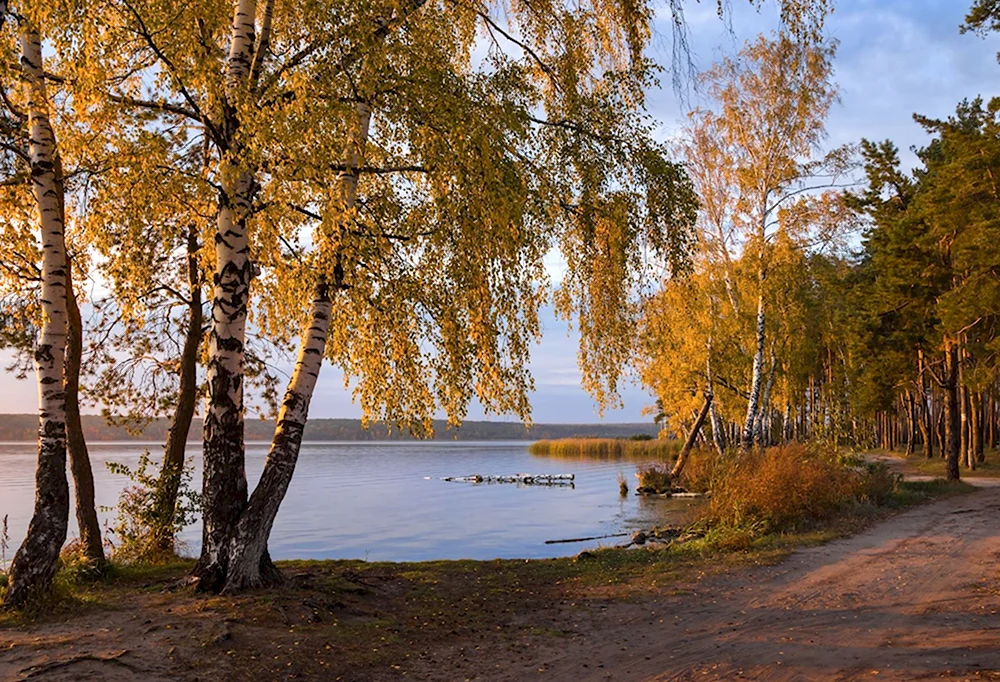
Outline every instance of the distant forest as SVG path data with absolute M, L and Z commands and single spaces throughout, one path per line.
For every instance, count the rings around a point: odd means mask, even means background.
M 650 423 L 576 424 L 536 424 L 527 429 L 521 422 L 501 422 L 467 421 L 457 430 L 447 428 L 446 422 L 435 420 L 435 440 L 533 440 L 578 437 L 600 437 L 605 438 L 626 437 L 642 434 L 655 436 L 658 431 L 657 425 Z M 312 419 L 306 425 L 304 435 L 305 441 L 356 441 L 413 440 L 410 435 L 395 430 L 391 434 L 384 424 L 373 424 L 365 431 L 359 420 L 343 419 Z M 151 423 L 139 434 L 130 433 L 126 428 L 108 424 L 103 417 L 96 415 L 83 415 L 83 431 L 88 441 L 122 441 L 126 440 L 164 442 L 170 419 L 160 419 Z M 0 441 L 33 441 L 37 439 L 38 417 L 33 414 L 0 414 Z M 274 432 L 274 422 L 267 420 L 247 419 L 246 424 L 246 440 L 251 441 L 269 441 Z M 189 441 L 200 441 L 201 421 L 196 419 L 189 434 Z

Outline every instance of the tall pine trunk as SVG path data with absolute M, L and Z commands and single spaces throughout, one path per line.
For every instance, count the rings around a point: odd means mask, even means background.
M 156 515 L 159 525 L 158 549 L 165 553 L 173 553 L 175 548 L 174 527 L 178 493 L 185 462 L 186 443 L 196 407 L 198 389 L 197 372 L 203 325 L 201 278 L 198 257 L 199 244 L 196 226 L 190 225 L 187 240 L 188 279 L 188 317 L 186 334 L 180 360 L 177 404 L 170 429 L 167 436 L 156 495 Z
M 906 425 L 906 445 L 905 456 L 913 455 L 917 434 L 915 401 L 913 394 L 908 390 L 905 397 L 906 401 L 907 416 Z
M 82 321 L 73 283 L 72 263 L 67 257 L 66 268 L 66 292 L 68 333 L 64 377 L 66 397 L 66 426 L 68 455 L 75 491 L 75 510 L 84 556 L 98 565 L 104 564 L 105 558 L 100 526 L 96 512 L 94 480 L 89 454 L 82 426 L 79 403 L 79 382 L 82 362 L 83 332 Z
M 29 127 L 29 153 L 32 188 L 36 211 L 36 222 L 42 245 L 41 289 L 42 321 L 34 356 L 39 390 L 39 430 L 34 509 L 27 533 L 11 564 L 5 606 L 14 607 L 23 606 L 34 597 L 47 593 L 58 566 L 59 554 L 66 538 L 69 508 L 69 492 L 66 474 L 66 398 L 64 384 L 64 370 L 67 335 L 66 251 L 61 199 L 55 173 L 57 154 L 56 138 L 48 116 L 48 100 L 42 60 L 41 40 L 38 31 L 22 20 L 19 39 Z
M 960 414 L 958 376 L 958 353 L 955 345 L 949 344 L 946 348 L 945 354 L 944 407 L 945 438 L 947 467 L 947 480 L 956 482 L 960 477 L 959 466 L 961 425 Z

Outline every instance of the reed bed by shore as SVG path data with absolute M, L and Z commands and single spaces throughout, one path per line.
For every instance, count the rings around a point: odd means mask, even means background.
M 641 461 L 670 461 L 676 457 L 682 444 L 678 439 L 658 439 L 644 440 L 597 438 L 568 438 L 552 440 L 540 440 L 528 447 L 531 454 L 536 455 L 578 460 Z

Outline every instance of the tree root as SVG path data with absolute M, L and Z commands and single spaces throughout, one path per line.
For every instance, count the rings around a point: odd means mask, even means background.
M 129 651 L 123 650 L 117 653 L 106 656 L 102 656 L 95 654 L 81 654 L 65 659 L 28 667 L 20 671 L 17 678 L 18 682 L 39 677 L 54 670 L 67 667 L 83 662 L 89 661 L 119 665 L 133 672 L 142 673 L 141 669 L 120 659 Z

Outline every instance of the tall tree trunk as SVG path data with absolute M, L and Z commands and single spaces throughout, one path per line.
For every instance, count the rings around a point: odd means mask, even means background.
M 38 31 L 23 19 L 20 31 L 21 70 L 24 78 L 29 130 L 29 156 L 37 226 L 42 244 L 41 295 L 43 318 L 35 353 L 35 361 L 39 393 L 39 432 L 34 509 L 27 533 L 11 564 L 5 607 L 23 606 L 34 597 L 47 593 L 57 568 L 59 555 L 67 534 L 69 507 L 69 492 L 66 474 L 66 415 L 64 369 L 67 336 L 66 291 L 66 257 L 62 202 L 55 174 L 57 151 L 55 135 L 48 116 L 48 101 L 42 59 L 41 41 Z
M 769 367 L 767 377 L 761 397 L 758 409 L 757 420 L 754 430 L 755 432 L 755 442 L 762 446 L 769 444 L 771 410 L 770 407 L 771 395 L 773 387 L 776 370 L 776 359 L 772 343 L 769 355 Z
M 714 399 L 710 406 L 710 421 L 714 446 L 721 457 L 725 454 L 726 444 L 725 428 L 716 408 Z M 708 351 L 706 362 L 706 372 L 709 392 L 713 392 L 714 382 L 713 383 L 712 360 L 713 343 L 710 335 L 707 343 Z
M 752 372 L 746 416 L 744 422 L 741 440 L 741 447 L 744 451 L 749 450 L 753 447 L 758 423 L 758 413 L 760 409 L 760 402 L 764 379 L 765 323 L 765 306 L 763 290 L 763 274 L 760 278 L 761 290 L 758 297 L 758 303 L 755 333 L 755 342 L 756 348 L 752 368 Z
M 907 430 L 905 456 L 913 455 L 917 434 L 915 401 L 912 392 L 908 390 L 906 394 L 907 420 L 906 426 Z
M 308 324 L 294 369 L 282 405 L 272 443 L 261 478 L 234 529 L 230 543 L 228 571 L 224 591 L 229 592 L 264 586 L 280 579 L 280 574 L 270 569 L 270 561 L 267 555 L 267 543 L 274 520 L 286 493 L 295 469 L 311 399 L 323 360 L 332 306 L 327 283 L 322 279 L 317 285 Z
M 927 390 L 923 387 L 921 397 L 921 410 L 919 424 L 923 441 L 924 453 L 925 458 L 929 459 L 933 458 L 933 417 L 930 402 L 926 395 Z
M 278 581 L 281 576 L 269 561 L 267 542 L 273 522 L 294 472 L 310 402 L 323 359 L 331 309 L 328 281 L 322 277 L 317 285 L 308 326 L 303 338 L 295 370 L 289 383 L 263 474 L 235 528 L 229 548 L 230 562 L 224 591 L 233 592 Z M 349 226 L 347 221 L 357 202 L 358 169 L 362 165 L 371 122 L 371 108 L 366 102 L 356 104 L 357 119 L 347 144 L 345 170 L 340 173 L 337 180 L 339 211 L 335 224 L 339 234 L 336 249 L 333 287 L 338 290 L 344 287 L 342 266 L 339 250 Z
M 984 435 L 984 393 L 974 392 L 970 395 L 972 402 L 972 413 L 971 432 L 973 469 L 985 459 L 983 439 Z
M 186 444 L 196 407 L 198 389 L 197 373 L 203 321 L 201 279 L 198 257 L 199 244 L 196 226 L 192 224 L 189 228 L 187 242 L 189 308 L 186 334 L 180 360 L 177 405 L 166 440 L 156 496 L 156 515 L 159 525 L 158 549 L 165 553 L 174 553 L 174 525 L 179 487 L 184 468 Z
M 968 389 L 960 383 L 959 388 L 960 436 L 960 443 L 959 447 L 960 459 L 961 464 L 968 468 L 971 450 L 969 442 L 969 420 L 968 416 L 969 408 L 969 404 Z M 960 381 L 961 383 L 961 370 L 960 372 Z
M 66 258 L 67 346 L 64 371 L 66 399 L 66 425 L 68 456 L 75 489 L 75 510 L 84 556 L 99 566 L 104 564 L 105 558 L 100 526 L 96 512 L 94 481 L 88 450 L 82 426 L 79 403 L 79 382 L 82 360 L 83 332 L 81 316 L 73 284 L 72 261 Z
M 699 433 L 703 425 L 710 410 L 713 399 L 713 394 L 709 391 L 705 396 L 705 401 L 703 406 L 688 434 L 686 441 L 680 452 L 670 473 L 671 479 L 676 480 L 681 474 L 696 441 Z
M 229 54 L 226 65 L 224 114 L 231 148 L 225 156 L 220 171 L 221 183 L 215 240 L 216 262 L 213 284 L 207 372 L 208 395 L 203 430 L 203 531 L 201 556 L 195 569 L 199 590 L 218 591 L 224 583 L 228 562 L 228 548 L 233 527 L 247 500 L 245 464 L 243 386 L 244 373 L 245 333 L 250 283 L 255 269 L 250 259 L 246 225 L 251 205 L 253 180 L 240 162 L 237 135 L 239 123 L 233 102 L 245 96 L 255 47 L 256 0 L 238 0 L 235 7 Z
M 958 351 L 955 345 L 949 343 L 945 352 L 944 411 L 945 421 L 947 464 L 947 480 L 956 481 L 960 479 L 959 465 L 961 428 L 958 377 Z

